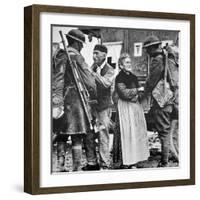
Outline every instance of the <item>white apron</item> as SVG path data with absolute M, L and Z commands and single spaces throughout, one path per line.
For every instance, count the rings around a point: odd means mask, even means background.
M 126 165 L 131 165 L 136 163 L 140 161 L 147 160 L 149 156 L 148 140 L 147 135 L 147 130 L 146 123 L 143 110 L 141 105 L 138 103 L 136 103 L 120 100 L 119 98 L 118 103 L 119 120 L 120 124 L 121 140 L 122 156 L 123 164 Z

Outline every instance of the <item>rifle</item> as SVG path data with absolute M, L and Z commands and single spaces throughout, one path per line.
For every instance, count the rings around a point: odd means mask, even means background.
M 69 65 L 71 69 L 73 77 L 78 93 L 80 97 L 81 102 L 88 122 L 89 124 L 90 130 L 94 130 L 93 122 L 93 118 L 91 113 L 90 104 L 91 104 L 95 103 L 93 99 L 93 101 L 90 100 L 90 96 L 88 91 L 83 81 L 79 71 L 77 67 L 76 61 L 72 61 L 70 57 L 67 49 L 66 46 L 62 31 L 59 31 L 59 33 L 61 37 L 64 49 L 64 51 L 66 55 L 67 60 L 69 61 Z

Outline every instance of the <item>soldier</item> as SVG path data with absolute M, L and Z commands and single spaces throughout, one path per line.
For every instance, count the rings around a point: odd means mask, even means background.
M 161 142 L 162 148 L 162 154 L 161 161 L 158 165 L 162 167 L 167 167 L 168 165 L 168 161 L 170 146 L 170 132 L 172 117 L 172 113 L 174 105 L 174 100 L 173 102 L 171 98 L 162 108 L 159 104 L 158 101 L 152 94 L 154 89 L 162 78 L 164 78 L 165 61 L 166 57 L 165 58 L 163 50 L 161 47 L 161 42 L 157 37 L 153 35 L 146 38 L 146 39 L 143 46 L 146 50 L 150 57 L 150 73 L 148 78 L 146 82 L 144 94 L 145 97 L 151 96 L 151 110 L 153 114 L 155 122 L 155 127 L 158 131 Z M 177 89 L 178 80 L 175 79 L 178 78 L 178 73 L 176 73 L 172 70 L 173 66 L 168 65 L 168 69 L 167 78 L 168 82 L 170 82 L 170 88 L 173 92 L 174 97 L 175 96 L 177 92 L 176 87 Z M 168 64 L 170 63 L 167 60 Z
M 171 157 L 175 162 L 179 162 L 179 143 L 178 139 L 179 131 L 179 124 L 178 120 L 179 106 L 179 75 L 178 77 L 179 71 L 179 54 L 177 46 L 167 46 L 166 49 L 168 53 L 168 63 L 170 71 L 174 72 L 172 73 L 171 74 L 171 79 L 174 84 L 174 100 L 172 116 L 172 120 L 170 134 L 170 151 L 172 155 Z
M 53 135 L 52 139 L 53 144 L 57 144 L 57 171 L 62 172 L 68 171 L 65 168 L 65 159 L 66 147 L 66 143 L 68 139 L 68 135 L 63 134 L 61 133 L 65 131 L 66 126 L 63 113 L 64 113 L 64 101 L 63 97 L 64 79 L 65 66 L 63 63 L 63 57 L 64 51 L 60 48 L 59 43 L 53 43 L 52 46 L 52 106 L 53 126 Z
M 114 69 L 106 62 L 107 52 L 107 47 L 103 45 L 97 44 L 94 48 L 93 53 L 93 57 L 94 63 L 91 68 L 93 75 L 94 75 L 97 87 L 97 93 L 98 103 L 96 107 L 97 113 L 97 119 L 99 131 L 98 140 L 100 167 L 97 162 L 94 141 L 94 136 L 88 134 L 86 137 L 86 152 L 88 164 L 82 170 L 91 170 L 108 169 L 110 164 L 109 161 L 109 129 L 111 113 L 111 87 L 113 83 L 114 79 Z
M 81 171 L 82 149 L 82 142 L 83 136 L 89 132 L 89 126 L 80 98 L 79 94 L 74 81 L 72 72 L 65 54 L 64 53 L 60 55 L 60 60 L 57 64 L 63 67 L 64 79 L 63 87 L 64 109 L 64 116 L 66 127 L 65 131 L 61 133 L 67 136 L 71 136 L 72 144 L 73 171 Z M 82 49 L 85 42 L 85 36 L 80 30 L 76 29 L 71 29 L 66 36 L 68 43 L 67 51 L 72 61 L 75 61 L 80 75 L 83 82 L 91 96 L 95 98 L 96 92 L 96 86 L 95 81 L 90 72 L 89 68 L 80 52 Z M 59 156 L 65 157 L 66 150 L 63 144 L 61 145 L 58 144 L 58 149 L 60 154 Z

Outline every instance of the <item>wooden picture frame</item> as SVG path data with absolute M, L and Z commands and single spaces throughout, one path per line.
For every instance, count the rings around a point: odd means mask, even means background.
M 31 194 L 41 194 L 75 192 L 121 189 L 140 188 L 157 187 L 168 186 L 187 185 L 191 185 L 195 184 L 195 16 L 191 14 L 165 13 L 158 12 L 136 11 L 90 8 L 68 7 L 44 5 L 34 5 L 25 7 L 24 12 L 24 191 Z M 40 182 L 41 178 L 40 165 L 40 149 L 41 145 L 40 134 L 40 128 L 41 124 L 40 117 L 41 112 L 40 95 L 40 88 L 41 84 L 40 75 L 40 61 L 41 57 L 40 52 L 40 42 L 41 44 L 40 31 L 41 26 L 40 15 L 42 13 L 56 13 L 60 15 L 68 13 L 69 14 L 87 15 L 92 18 L 94 16 L 125 17 L 130 19 L 135 18 L 161 20 L 172 20 L 187 21 L 190 25 L 189 31 L 190 39 L 189 38 L 190 44 L 188 51 L 190 55 L 189 65 L 190 77 L 190 97 L 190 112 L 189 116 L 190 124 L 189 143 L 190 147 L 189 154 L 189 178 L 185 178 L 177 180 L 166 180 L 152 181 L 132 182 L 96 184 L 86 185 L 73 185 L 49 187 L 41 187 Z

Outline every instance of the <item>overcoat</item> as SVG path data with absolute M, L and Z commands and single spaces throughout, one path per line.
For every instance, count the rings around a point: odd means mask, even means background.
M 78 134 L 86 134 L 89 130 L 88 121 L 85 114 L 80 98 L 78 91 L 76 87 L 72 72 L 70 67 L 69 62 L 66 58 L 64 51 L 63 53 L 60 53 L 56 68 L 64 69 L 59 73 L 61 73 L 63 78 L 61 78 L 62 80 L 58 83 L 57 88 L 57 94 L 61 94 L 62 93 L 58 91 L 62 91 L 63 102 L 64 108 L 64 112 L 65 118 L 64 116 L 66 127 L 67 127 L 64 133 L 69 135 Z M 93 76 L 89 70 L 89 68 L 85 61 L 84 57 L 75 49 L 71 47 L 67 47 L 68 51 L 70 57 L 72 61 L 75 61 L 78 70 L 82 80 L 88 91 L 92 99 L 96 99 L 96 87 L 95 80 Z

